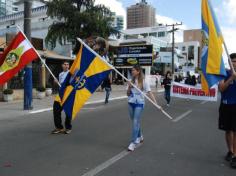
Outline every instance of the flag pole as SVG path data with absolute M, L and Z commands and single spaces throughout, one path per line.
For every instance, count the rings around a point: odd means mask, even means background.
M 34 50 L 41 61 L 45 66 L 54 79 L 55 81 L 56 79 L 56 82 L 60 88 L 61 86 L 61 85 L 58 80 L 52 72 L 48 66 L 42 58 L 38 52 L 31 43 L 25 35 L 24 33 L 18 25 L 15 26 L 18 28 L 18 29 L 23 35 L 28 42 L 32 48 Z
M 81 43 L 90 51 L 95 55 L 100 58 L 103 62 L 110 66 L 113 70 L 117 72 L 117 74 L 119 74 L 122 78 L 128 82 L 130 82 L 131 85 L 136 89 L 149 101 L 157 108 L 165 115 L 171 120 L 173 120 L 173 119 L 168 113 L 164 111 L 162 107 L 158 105 L 150 98 L 144 93 L 135 85 L 131 82 L 121 73 L 112 65 L 106 61 L 98 54 L 93 50 L 85 43 L 84 43 L 82 39 L 78 38 L 76 39 Z
M 224 40 L 223 42 L 223 46 L 224 44 L 225 51 L 227 55 L 229 64 L 232 71 L 232 73 L 236 74 L 235 73 L 235 70 L 231 59 L 229 53 L 227 46 Z

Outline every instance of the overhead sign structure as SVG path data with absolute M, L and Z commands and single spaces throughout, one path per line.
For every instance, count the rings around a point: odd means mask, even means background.
M 139 65 L 144 66 L 152 66 L 153 62 L 153 45 L 134 45 L 132 46 L 121 46 L 117 47 L 114 60 L 114 65 L 117 66 L 131 66 L 139 64 Z

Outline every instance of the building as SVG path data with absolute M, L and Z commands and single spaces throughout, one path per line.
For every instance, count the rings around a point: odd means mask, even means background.
M 32 8 L 31 31 L 31 36 L 35 38 L 45 39 L 46 35 L 47 35 L 49 26 L 53 23 L 54 20 L 49 18 L 48 17 L 46 13 L 47 11 L 47 7 L 48 6 L 45 5 L 34 8 Z M 13 14 L 0 17 L 0 37 L 4 37 L 7 33 L 15 33 L 17 30 L 16 25 L 17 25 L 23 29 L 23 20 L 24 22 L 23 15 L 24 15 L 23 10 L 19 12 Z M 72 45 L 71 44 L 65 45 L 62 46 L 58 44 L 54 50 L 56 52 L 59 54 L 67 56 L 71 56 Z M 44 48 L 46 48 L 46 45 L 44 41 Z
M 145 0 L 141 0 L 141 2 L 131 6 L 127 8 L 127 29 L 139 28 L 146 27 L 151 27 L 156 25 L 156 17 L 155 19 L 156 12 L 155 8 L 148 4 L 147 3 Z
M 36 8 L 42 6 L 46 5 L 45 4 L 45 3 L 39 1 L 45 1 L 45 2 L 48 0 L 38 0 L 36 1 L 32 1 L 32 8 Z M 21 2 L 21 0 L 15 0 L 16 2 L 17 3 L 13 3 L 17 6 L 18 10 L 19 11 L 24 11 L 24 3 Z
M 187 42 L 175 43 L 175 48 L 178 49 L 180 55 L 184 56 L 183 58 L 185 59 L 181 60 L 180 65 L 183 69 L 185 67 L 192 68 L 193 70 L 198 67 L 199 67 L 200 48 L 200 43 L 197 41 L 191 41 Z
M 42 58 L 45 59 L 47 64 L 57 77 L 61 69 L 61 62 L 64 60 L 72 60 L 71 56 L 72 46 L 71 44 L 59 45 L 59 43 L 53 51 L 48 50 L 44 40 L 48 32 L 48 27 L 52 24 L 54 20 L 49 18 L 46 13 L 47 11 L 47 6 L 43 5 L 32 9 L 31 30 L 32 43 L 39 52 Z M 17 33 L 18 29 L 17 29 L 16 25 L 23 29 L 24 17 L 23 18 L 24 12 L 20 11 L 18 12 L 0 17 L 0 38 L 7 40 L 7 36 L 13 36 Z M 47 71 L 45 74 L 47 79 L 41 81 L 42 76 L 40 76 L 43 69 L 43 67 L 39 60 L 33 62 L 33 86 L 38 87 L 41 83 L 43 86 L 51 84 L 54 90 L 58 89 L 55 84 L 53 80 Z M 23 85 L 21 74 L 18 74 L 9 82 L 8 87 L 14 89 L 22 89 Z M 22 94 L 18 94 L 18 97 L 22 98 Z
M 200 45 L 200 48 L 202 48 L 202 34 L 201 29 L 193 29 L 191 30 L 185 30 L 184 33 L 184 42 L 187 42 L 198 41 Z
M 133 40 L 131 39 L 140 40 L 144 40 L 154 45 L 154 50 L 158 52 L 159 51 L 161 47 L 166 47 L 168 42 L 169 44 L 171 40 L 170 33 L 168 33 L 168 27 L 160 25 L 160 26 L 151 27 L 137 28 L 133 29 L 129 29 L 121 31 L 122 35 L 121 39 L 125 42 L 127 43 L 128 42 Z
M 0 16 L 3 16 L 15 13 L 18 11 L 18 7 L 15 5 L 13 4 L 17 1 L 15 0 L 0 0 Z
M 200 67 L 201 63 L 201 54 L 203 45 L 202 44 L 202 33 L 201 29 L 192 29 L 190 30 L 185 30 L 184 33 L 184 42 L 192 42 L 196 41 L 199 43 L 199 47 L 200 49 L 199 48 L 198 63 L 198 67 Z
M 115 30 L 119 31 L 124 29 L 124 17 L 120 15 L 116 15 L 115 11 L 114 13 L 113 11 L 112 16 L 114 20 L 113 21 L 112 26 Z
M 122 30 L 121 33 L 121 37 L 117 40 L 110 40 L 109 44 L 114 47 L 123 46 L 152 45 L 153 47 L 153 54 L 160 52 L 161 48 L 166 48 L 170 42 L 170 35 L 168 32 L 168 27 L 164 26 L 158 26 L 154 27 L 147 27 L 132 29 Z M 130 70 L 131 66 L 119 66 L 117 67 L 124 75 L 129 77 L 130 74 Z M 150 76 L 151 72 L 151 66 L 143 66 L 145 74 Z

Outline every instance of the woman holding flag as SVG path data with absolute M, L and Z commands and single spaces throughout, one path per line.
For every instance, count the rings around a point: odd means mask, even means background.
M 157 104 L 155 98 L 152 93 L 151 91 L 150 84 L 144 78 L 143 71 L 142 73 L 142 68 L 138 65 L 137 65 L 132 68 L 132 79 L 128 84 L 127 97 L 128 95 L 128 102 L 129 112 L 132 123 L 132 137 L 130 145 L 128 147 L 128 151 L 134 151 L 134 150 L 138 144 L 142 143 L 144 139 L 141 130 L 141 114 L 144 108 L 145 100 L 144 95 L 142 94 L 147 94 L 150 98 L 151 100 Z M 136 86 L 134 88 L 133 84 L 134 85 Z

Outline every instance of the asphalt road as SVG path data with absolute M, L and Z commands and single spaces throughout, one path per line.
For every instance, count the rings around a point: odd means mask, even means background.
M 213 103 L 197 101 L 191 101 L 179 99 L 174 99 L 168 108 L 164 106 L 163 98 L 159 96 L 159 103 L 175 118 L 174 122 L 170 120 L 154 107 L 147 102 L 143 116 L 143 131 L 145 140 L 143 144 L 132 153 L 125 152 L 131 136 L 131 126 L 128 114 L 127 101 L 123 100 L 114 101 L 107 105 L 98 104 L 86 106 L 81 112 L 78 117 L 73 123 L 73 132 L 69 135 L 51 135 L 50 132 L 53 129 L 52 112 L 44 112 L 36 114 L 16 115 L 12 118 L 0 120 L 0 176 L 62 176 L 66 175 L 75 176 L 86 176 L 95 174 L 99 176 L 212 176 L 234 176 L 236 171 L 230 168 L 228 163 L 224 161 L 224 156 L 226 152 L 226 147 L 224 141 L 224 134 L 217 129 L 218 109 L 218 103 Z

